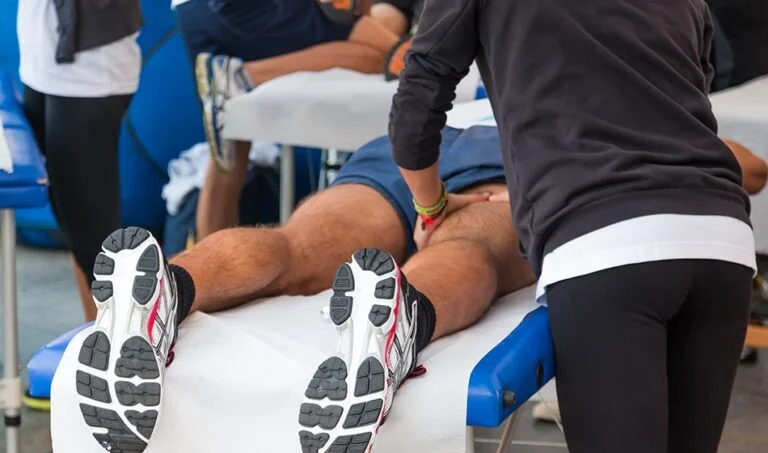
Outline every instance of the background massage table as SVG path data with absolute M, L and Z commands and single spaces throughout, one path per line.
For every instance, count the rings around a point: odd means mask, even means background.
M 229 101 L 226 107 L 223 136 L 228 139 L 249 140 L 266 140 L 282 144 L 280 196 L 281 200 L 281 220 L 285 221 L 291 213 L 295 201 L 294 190 L 294 156 L 293 147 L 298 146 L 351 152 L 375 138 L 386 135 L 392 100 L 397 88 L 397 81 L 386 82 L 381 75 L 367 75 L 343 69 L 333 69 L 328 71 L 298 73 L 276 79 L 260 86 L 248 94 Z M 457 88 L 456 103 L 475 100 L 480 79 L 478 68 L 474 66 Z
M 731 89 L 716 93 L 711 98 L 713 110 L 718 120 L 720 137 L 732 139 L 744 145 L 761 158 L 768 160 L 768 75 Z M 752 197 L 752 209 L 751 218 L 755 234 L 755 243 L 758 253 L 768 254 L 768 189 Z
M 0 70 L 0 226 L 2 257 L 2 284 L 3 329 L 4 351 L 3 362 L 4 374 L 0 386 L 0 408 L 5 409 L 6 441 L 6 452 L 19 453 L 19 439 L 20 413 L 22 393 L 21 381 L 19 377 L 16 273 L 15 250 L 16 237 L 14 209 L 44 206 L 47 202 L 47 177 L 40 153 L 28 123 L 19 107 L 11 77 Z
M 718 120 L 721 137 L 732 139 L 742 144 L 764 159 L 768 160 L 768 75 L 731 89 L 717 93 L 711 97 L 713 109 Z M 751 218 L 755 235 L 755 242 L 757 253 L 768 254 L 768 189 L 751 198 L 752 204 Z M 754 324 L 748 328 L 746 345 L 758 348 L 768 348 L 768 327 Z

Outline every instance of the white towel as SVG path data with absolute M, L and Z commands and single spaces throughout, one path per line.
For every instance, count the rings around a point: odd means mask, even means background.
M 13 163 L 7 143 L 5 139 L 4 130 L 2 120 L 0 120 L 0 171 L 3 171 L 7 173 L 13 173 Z
M 166 203 L 167 211 L 172 215 L 176 215 L 183 200 L 192 190 L 201 188 L 205 179 L 205 171 L 210 160 L 209 144 L 205 143 L 200 143 L 185 151 L 176 159 L 171 160 L 168 165 L 169 181 L 162 189 L 162 196 Z
M 205 181 L 206 169 L 210 161 L 210 146 L 206 143 L 200 143 L 183 152 L 177 159 L 171 160 L 168 165 L 169 182 L 162 188 L 162 197 L 166 202 L 166 207 L 169 214 L 176 215 L 185 197 L 193 190 L 202 188 Z M 249 159 L 253 165 L 272 167 L 276 165 L 280 150 L 274 143 L 263 141 L 253 141 L 249 155 Z

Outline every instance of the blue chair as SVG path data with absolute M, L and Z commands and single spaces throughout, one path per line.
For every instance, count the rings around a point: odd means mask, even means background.
M 56 370 L 70 341 L 80 332 L 92 326 L 94 323 L 88 323 L 64 334 L 46 345 L 36 352 L 28 364 L 28 369 L 29 387 L 24 399 L 24 404 L 32 409 L 43 410 L 50 410 L 50 395 L 53 378 Z
M 7 322 L 3 332 L 6 349 L 4 360 L 5 373 L 2 383 L 7 392 L 4 402 L 7 448 L 8 453 L 19 453 L 18 433 L 21 421 L 20 414 L 21 388 L 18 370 L 17 306 L 15 248 L 16 237 L 15 209 L 44 206 L 47 201 L 47 175 L 31 129 L 20 109 L 14 85 L 13 77 L 8 73 L 0 70 L 0 119 L 2 123 L 0 130 L 2 136 L 0 153 L 11 158 L 12 171 L 0 170 L 0 226 L 2 255 L 3 291 L 3 315 Z

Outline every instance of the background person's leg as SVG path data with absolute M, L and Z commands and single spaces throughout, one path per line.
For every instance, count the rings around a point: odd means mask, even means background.
M 753 273 L 751 269 L 738 265 L 720 261 L 700 260 L 695 263 L 695 271 L 692 289 L 686 302 L 669 324 L 668 329 L 669 441 L 668 453 L 686 452 L 716 453 L 726 416 L 740 354 L 744 341 L 749 314 Z
M 547 293 L 552 336 L 554 341 L 558 399 L 569 449 L 573 453 L 664 453 L 668 451 L 667 324 L 688 297 L 695 265 L 689 259 L 645 263 L 619 267 L 555 283 L 548 288 Z
M 52 206 L 58 222 L 65 234 L 76 263 L 75 274 L 87 320 L 93 320 L 95 315 L 90 298 L 90 284 L 93 280 L 93 265 L 104 238 L 120 226 L 120 190 L 118 164 L 118 145 L 121 120 L 130 103 L 131 95 L 122 95 L 103 98 L 66 98 L 54 96 L 46 96 L 46 120 L 45 143 Z
M 318 72 L 336 68 L 342 68 L 368 74 L 381 74 L 385 67 L 386 53 L 370 45 L 348 41 L 338 41 L 318 44 L 308 48 L 282 55 L 256 61 L 250 61 L 243 64 L 252 85 L 257 86 L 277 78 L 298 72 Z
M 22 99 L 22 109 L 26 117 L 29 122 L 35 137 L 38 146 L 43 155 L 46 155 L 45 144 L 45 123 L 46 115 L 45 111 L 46 95 L 24 85 Z
M 218 169 L 213 161 L 210 162 L 207 169 L 204 183 L 201 189 L 196 212 L 196 237 L 199 241 L 220 230 L 238 225 L 239 219 L 239 206 L 241 193 L 246 177 L 248 168 L 250 143 L 244 142 L 237 142 L 234 168 L 229 172 L 223 172 Z
M 349 184 L 330 188 L 310 198 L 299 207 L 285 226 L 277 228 L 241 228 L 219 231 L 170 261 L 186 269 L 195 283 L 195 299 L 192 309 L 207 312 L 223 310 L 257 298 L 282 294 L 309 295 L 330 287 L 338 264 L 347 260 L 357 249 L 367 246 L 375 246 L 387 251 L 401 261 L 405 257 L 406 238 L 400 217 L 390 203 L 375 190 L 361 185 Z
M 403 267 L 403 272 L 411 284 L 428 298 L 435 308 L 436 324 L 432 339 L 436 339 L 465 328 L 475 323 L 487 310 L 496 297 L 513 292 L 533 283 L 535 278 L 528 265 L 519 253 L 517 233 L 512 223 L 509 203 L 484 202 L 471 205 L 448 217 L 432 237 L 427 247 L 413 256 Z M 465 193 L 479 193 L 484 192 L 501 193 L 508 190 L 502 183 L 477 187 Z
M 200 193 L 196 216 L 196 231 L 198 240 L 224 228 L 238 225 L 238 210 L 240 195 L 247 171 L 250 142 L 235 142 L 234 167 L 231 172 L 222 172 L 216 168 L 214 162 L 210 163 L 206 174 L 205 183 Z M 200 53 L 225 54 L 230 51 L 228 44 L 230 38 L 222 33 L 207 0 L 191 0 L 176 7 L 177 21 L 190 57 L 191 68 L 194 68 L 196 56 Z

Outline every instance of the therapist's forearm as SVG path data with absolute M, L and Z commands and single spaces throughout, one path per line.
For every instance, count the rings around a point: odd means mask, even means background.
M 438 164 L 436 163 L 431 166 L 420 170 L 409 170 L 401 168 L 401 172 L 405 180 L 413 195 L 414 199 L 420 206 L 429 207 L 433 206 L 438 203 L 442 194 L 442 182 L 439 176 L 438 168 Z

